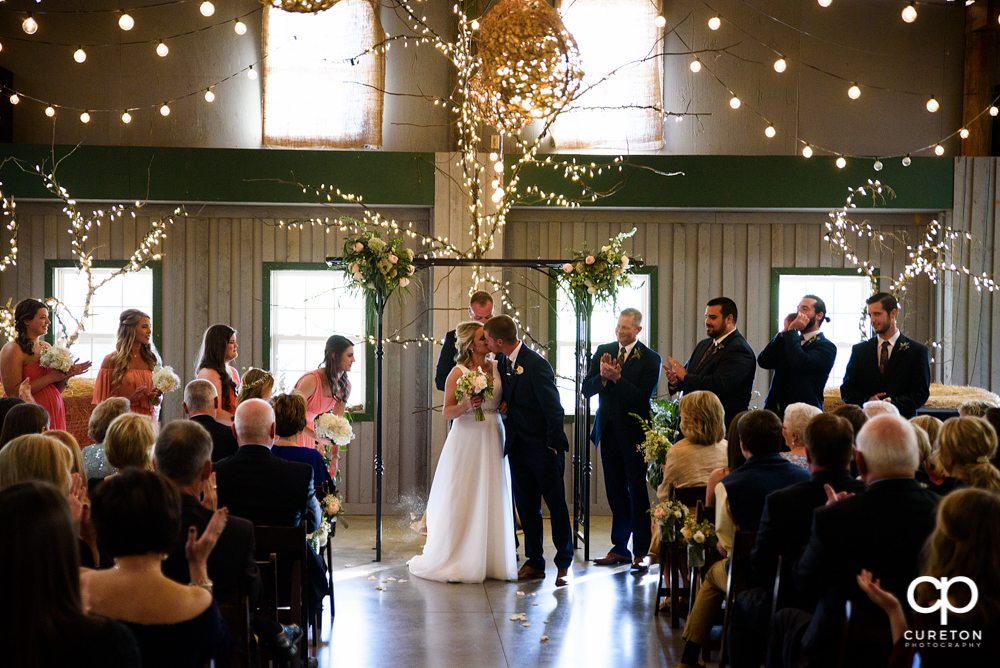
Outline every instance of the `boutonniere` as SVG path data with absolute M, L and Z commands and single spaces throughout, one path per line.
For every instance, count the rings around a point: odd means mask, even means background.
M 641 351 L 636 347 L 635 347 L 629 359 L 635 359 L 637 360 L 641 358 Z
M 522 366 L 515 366 L 514 371 L 515 375 L 521 375 L 524 371 Z
M 724 348 L 726 344 L 724 343 L 716 345 L 712 353 L 713 355 L 720 351 Z
M 811 345 L 815 340 L 819 338 L 819 334 L 817 336 L 803 341 L 801 345 L 803 346 L 801 347 L 807 347 Z
M 900 342 L 898 349 L 899 352 L 902 352 L 908 349 L 910 345 L 910 341 L 905 341 L 901 343 Z

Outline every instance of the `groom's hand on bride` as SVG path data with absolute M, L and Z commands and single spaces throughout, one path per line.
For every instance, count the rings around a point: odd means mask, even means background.
M 498 408 L 498 411 L 500 415 L 504 415 L 504 417 L 507 413 L 507 403 L 502 401 Z

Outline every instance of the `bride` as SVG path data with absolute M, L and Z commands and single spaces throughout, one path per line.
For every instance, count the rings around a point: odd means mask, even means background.
M 485 360 L 488 352 L 483 326 L 479 323 L 467 322 L 457 326 L 457 364 L 448 377 L 445 392 L 444 418 L 454 422 L 446 441 L 434 476 L 427 507 L 427 539 L 422 554 L 413 557 L 408 563 L 411 574 L 419 577 L 444 582 L 482 583 L 486 578 L 516 581 L 517 575 L 510 474 L 508 462 L 504 455 L 504 429 L 498 409 L 501 405 L 501 379 L 494 362 Z M 478 369 L 494 377 L 493 398 L 485 402 L 479 397 L 457 402 L 455 394 L 459 378 L 467 371 Z M 485 422 L 477 422 L 473 411 L 481 405 L 486 416 Z

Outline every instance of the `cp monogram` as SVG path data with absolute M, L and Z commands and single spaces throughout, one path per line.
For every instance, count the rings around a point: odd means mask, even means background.
M 912 609 L 922 613 L 930 613 L 940 609 L 940 619 L 942 625 L 946 625 L 948 611 L 961 614 L 970 611 L 978 601 L 978 588 L 972 580 L 963 576 L 952 578 L 943 577 L 938 579 L 927 576 L 921 576 L 912 581 L 907 592 L 907 599 Z M 922 582 L 926 582 L 939 589 L 941 593 L 939 600 L 931 606 L 925 608 L 917 605 L 914 596 L 916 586 Z M 951 585 L 956 582 L 963 582 L 971 589 L 971 598 L 968 604 L 962 608 L 954 608 L 948 600 L 948 591 Z

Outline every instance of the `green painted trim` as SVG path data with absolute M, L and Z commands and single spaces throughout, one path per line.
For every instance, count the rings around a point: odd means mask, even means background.
M 849 268 L 772 268 L 770 284 L 770 302 L 768 315 L 770 338 L 774 337 L 778 332 L 778 327 L 773 317 L 778 308 L 780 275 L 815 275 L 851 276 L 864 275 L 859 269 Z M 878 280 L 881 274 L 876 268 L 873 273 Z
M 434 153 L 270 149 L 177 148 L 173 147 L 66 146 L 0 144 L 0 158 L 17 157 L 33 167 L 45 163 L 51 168 L 53 152 L 58 158 L 73 153 L 59 164 L 59 182 L 78 200 L 249 203 L 319 204 L 327 199 L 292 185 L 272 181 L 282 179 L 318 187 L 332 184 L 343 192 L 359 195 L 370 205 L 432 206 L 434 202 Z M 54 199 L 38 176 L 9 165 L 2 175 L 6 194 L 19 198 Z
M 263 310 L 262 317 L 263 321 L 262 334 L 262 364 L 269 364 L 270 360 L 271 275 L 272 271 L 291 270 L 301 271 L 306 270 L 338 271 L 329 267 L 324 263 L 296 262 L 265 262 L 262 266 L 262 306 Z M 366 388 L 365 411 L 361 413 L 350 413 L 352 421 L 363 422 L 371 422 L 374 418 L 373 410 L 375 398 L 375 382 L 374 373 L 375 363 L 374 346 L 366 344 Z M 375 323 L 366 317 L 366 336 L 375 337 Z
M 162 349 L 162 261 L 153 260 L 145 264 L 153 273 L 153 292 L 152 296 L 153 304 L 152 322 L 153 326 L 153 341 L 158 351 Z M 46 259 L 44 283 L 45 298 L 54 298 L 54 272 L 55 268 L 77 267 L 78 263 L 74 260 Z M 110 260 L 94 260 L 91 265 L 95 268 L 120 268 L 126 265 L 128 261 Z M 46 339 L 50 344 L 54 344 L 54 327 L 53 332 L 46 335 Z

